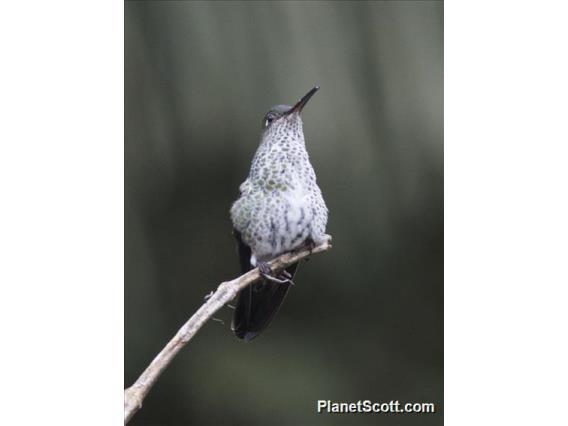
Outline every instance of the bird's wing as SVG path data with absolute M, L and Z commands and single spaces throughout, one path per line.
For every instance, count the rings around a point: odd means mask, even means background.
M 241 274 L 244 274 L 254 268 L 252 266 L 250 263 L 251 255 L 252 255 L 250 247 L 246 245 L 243 241 L 241 237 L 241 233 L 235 229 L 233 229 L 233 235 L 235 236 L 237 243 L 237 247 L 241 272 Z

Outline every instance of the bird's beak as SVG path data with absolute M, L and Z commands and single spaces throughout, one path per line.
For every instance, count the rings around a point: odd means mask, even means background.
M 319 86 L 315 86 L 294 105 L 286 114 L 287 115 L 297 112 L 298 113 L 300 113 L 304 107 L 313 95 L 319 90 Z

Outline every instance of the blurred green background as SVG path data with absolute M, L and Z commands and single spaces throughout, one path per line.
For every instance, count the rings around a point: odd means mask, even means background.
M 228 307 L 218 315 L 226 323 L 209 322 L 159 379 L 131 425 L 441 425 L 443 402 L 443 4 L 439 2 L 125 2 L 125 387 L 132 383 L 175 332 L 201 304 L 204 296 L 222 281 L 240 274 L 228 214 L 259 141 L 261 118 L 272 104 L 293 104 L 316 83 L 322 87 L 304 110 L 304 131 L 313 166 L 330 211 L 328 233 L 333 235 L 335 248 L 302 264 L 286 302 L 268 330 L 254 342 L 246 344 L 232 336 Z M 436 402 L 438 412 L 434 415 L 346 414 L 316 414 L 317 399 Z

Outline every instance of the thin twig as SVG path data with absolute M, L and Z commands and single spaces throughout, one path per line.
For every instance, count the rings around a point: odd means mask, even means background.
M 141 407 L 144 399 L 159 376 L 170 363 L 176 355 L 193 337 L 206 322 L 220 309 L 236 297 L 241 290 L 260 279 L 258 268 L 256 268 L 233 280 L 221 283 L 215 292 L 208 297 L 206 301 L 180 329 L 155 358 L 133 385 L 125 390 L 124 413 L 125 425 L 129 420 Z M 304 246 L 295 251 L 284 254 L 268 263 L 272 270 L 276 273 L 310 255 L 329 250 L 331 246 L 331 237 L 327 236 L 326 240 L 321 244 L 312 248 Z

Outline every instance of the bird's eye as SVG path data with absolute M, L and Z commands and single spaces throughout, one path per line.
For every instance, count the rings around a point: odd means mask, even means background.
M 268 114 L 265 119 L 264 126 L 264 127 L 268 127 L 270 123 L 271 124 L 274 121 L 275 117 L 274 115 L 270 114 Z

